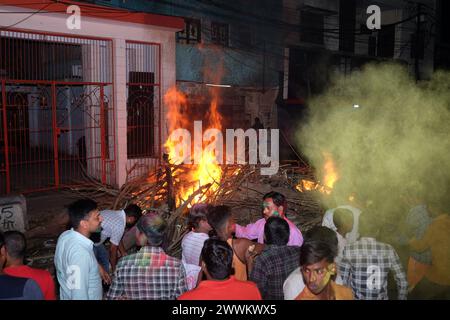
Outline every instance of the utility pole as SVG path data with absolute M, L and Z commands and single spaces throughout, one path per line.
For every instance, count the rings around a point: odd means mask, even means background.
M 416 82 L 420 80 L 419 58 L 420 48 L 419 49 L 420 42 L 421 25 L 422 11 L 422 5 L 421 3 L 417 3 L 417 22 L 416 26 L 415 47 L 415 54 L 414 52 L 415 58 L 415 72 Z

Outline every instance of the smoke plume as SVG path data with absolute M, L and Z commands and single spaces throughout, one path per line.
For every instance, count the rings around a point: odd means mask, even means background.
M 369 200 L 378 206 L 381 215 L 390 216 L 400 213 L 402 200 L 409 198 L 415 198 L 420 202 L 432 199 L 448 203 L 450 186 L 450 73 L 436 72 L 430 81 L 417 84 L 404 67 L 392 64 L 371 64 L 348 76 L 336 76 L 325 93 L 309 101 L 309 118 L 299 129 L 296 140 L 299 147 L 319 173 L 325 162 L 324 153 L 330 153 L 335 162 L 339 177 L 334 194 L 335 201 L 348 204 L 348 196 L 355 191 L 364 201 Z

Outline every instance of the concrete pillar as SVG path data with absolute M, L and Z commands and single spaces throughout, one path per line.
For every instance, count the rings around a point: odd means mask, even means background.
M 116 183 L 119 188 L 126 182 L 127 156 L 127 110 L 126 105 L 127 101 L 126 72 L 126 43 L 125 39 L 113 39 L 114 60 L 113 64 L 115 68 L 114 73 L 114 103 L 116 115 L 115 123 L 116 131 Z

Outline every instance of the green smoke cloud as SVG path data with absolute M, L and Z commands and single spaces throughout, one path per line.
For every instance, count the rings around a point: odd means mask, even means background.
M 449 192 L 450 180 L 450 73 L 436 72 L 431 80 L 423 83 L 417 84 L 404 67 L 392 64 L 371 64 L 347 77 L 337 76 L 332 80 L 332 84 L 324 94 L 309 100 L 309 116 L 307 121 L 299 128 L 296 141 L 300 149 L 308 157 L 311 164 L 319 170 L 319 178 L 323 173 L 324 159 L 323 152 L 330 152 L 334 160 L 340 177 L 335 194 L 338 202 L 346 202 L 349 194 L 354 192 L 381 205 L 380 210 L 390 210 L 390 215 L 399 209 L 399 200 L 406 195 L 415 197 L 439 199 L 446 202 L 450 196 Z

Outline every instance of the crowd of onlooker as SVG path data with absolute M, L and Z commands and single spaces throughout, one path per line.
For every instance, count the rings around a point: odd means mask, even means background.
M 315 226 L 303 233 L 286 215 L 288 208 L 286 198 L 280 193 L 270 192 L 262 198 L 262 217 L 253 223 L 243 226 L 236 224 L 230 208 L 222 205 L 196 204 L 191 207 L 187 216 L 188 231 L 181 241 L 181 259 L 166 254 L 168 223 L 155 212 L 144 213 L 137 205 L 131 205 L 122 210 L 99 210 L 95 201 L 88 199 L 77 200 L 67 208 L 71 227 L 59 236 L 54 258 L 56 268 L 57 288 L 50 272 L 29 267 L 24 263 L 27 249 L 25 235 L 17 231 L 0 233 L 0 299 L 38 299 L 55 300 L 57 290 L 61 300 L 141 299 L 218 300 L 348 300 L 355 299 L 370 300 L 393 299 L 450 299 L 450 222 L 449 209 L 440 202 L 429 201 L 418 204 L 409 209 L 402 224 L 406 227 L 396 235 L 397 242 L 408 248 L 408 261 L 403 263 L 394 245 L 383 240 L 384 220 L 379 218 L 376 206 L 367 207 L 357 202 L 337 206 L 325 212 L 321 226 Z

